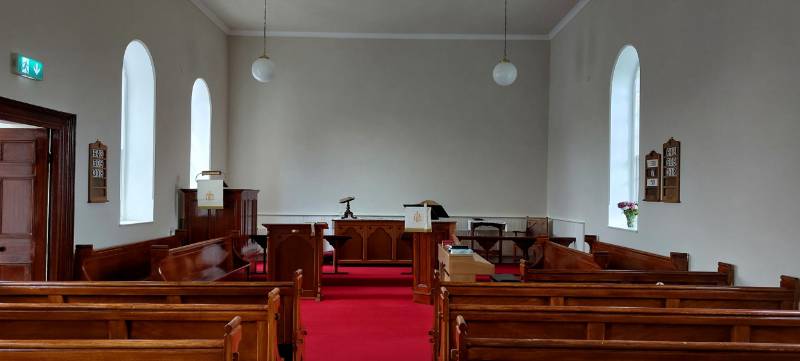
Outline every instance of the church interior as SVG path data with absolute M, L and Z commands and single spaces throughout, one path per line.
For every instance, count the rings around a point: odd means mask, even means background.
M 798 141 L 800 134 L 800 2 L 793 0 L 0 0 L 0 48 L 8 57 L 7 69 L 0 71 L 0 361 L 188 361 L 596 361 L 800 361 L 800 233 L 792 227 L 800 213 Z

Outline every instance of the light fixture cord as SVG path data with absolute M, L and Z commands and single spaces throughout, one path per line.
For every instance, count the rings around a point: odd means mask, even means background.
M 508 0 L 505 0 L 505 8 L 504 17 L 505 21 L 504 30 L 504 61 L 508 61 Z
M 266 51 L 267 45 L 267 0 L 265 0 L 264 3 L 264 16 L 263 37 L 263 56 L 266 57 L 267 55 Z

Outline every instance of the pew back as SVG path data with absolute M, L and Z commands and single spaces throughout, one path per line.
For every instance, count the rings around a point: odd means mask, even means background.
M 303 275 L 301 270 L 296 270 L 294 282 L 0 282 L 0 303 L 142 303 L 165 304 L 244 304 L 265 305 L 268 292 L 274 288 L 280 291 L 281 306 L 279 310 L 278 331 L 278 341 L 287 354 L 291 354 L 295 347 L 297 353 L 303 354 L 302 339 L 305 332 L 300 321 L 300 295 Z
M 788 361 L 800 358 L 800 345 L 759 344 L 738 342 L 724 343 L 677 342 L 659 341 L 579 340 L 516 339 L 506 338 L 475 338 L 469 336 L 469 324 L 460 316 L 458 321 L 456 347 L 453 351 L 453 360 L 462 361 L 547 361 L 556 360 L 589 361 L 599 360 L 636 361 L 648 360 L 669 361 L 701 360 L 706 361 Z
M 249 264 L 245 261 L 238 257 L 238 253 L 234 248 L 234 240 L 238 238 L 238 231 L 228 236 L 199 242 L 176 248 L 171 248 L 161 245 L 154 245 L 151 249 L 151 279 L 162 281 L 213 281 L 222 280 L 249 271 Z
M 92 281 L 129 281 L 146 280 L 150 278 L 151 268 L 151 246 L 158 245 L 170 248 L 179 247 L 187 238 L 187 232 L 179 230 L 172 236 L 160 238 L 100 249 L 95 249 L 90 245 L 77 245 L 75 253 L 74 279 Z
M 619 283 L 652 284 L 662 283 L 669 285 L 697 285 L 732 286 L 734 281 L 734 266 L 726 263 L 718 263 L 718 272 L 678 271 L 656 271 L 634 270 L 582 270 L 568 269 L 564 270 L 558 269 L 530 269 L 523 260 L 520 266 L 520 272 L 525 276 L 520 278 L 524 282 L 555 282 L 578 283 Z
M 218 340 L 113 340 L 101 339 L 99 340 L 68 340 L 0 341 L 0 359 L 7 361 L 87 361 L 138 361 L 147 360 L 170 361 L 235 361 L 235 350 L 224 348 L 225 342 Z
M 688 254 L 672 252 L 669 256 L 664 256 L 627 247 L 601 242 L 596 235 L 585 235 L 585 243 L 590 246 L 591 253 L 602 252 L 608 254 L 608 264 L 607 269 L 634 270 L 656 270 L 679 271 L 688 271 Z
M 0 329 L 0 340 L 28 340 L 129 339 L 150 340 L 183 339 L 212 339 L 219 336 L 221 326 L 238 316 L 243 330 L 240 340 L 241 360 L 277 361 L 277 311 L 280 306 L 280 291 L 276 289 L 269 293 L 267 305 L 179 305 L 133 304 L 0 304 L 0 321 L 5 326 Z
M 608 255 L 603 252 L 597 252 L 593 254 L 586 253 L 552 241 L 546 238 L 539 238 L 532 247 L 532 251 L 533 255 L 530 262 L 527 262 L 527 268 L 546 269 L 571 270 L 601 270 L 605 268 L 608 262 Z

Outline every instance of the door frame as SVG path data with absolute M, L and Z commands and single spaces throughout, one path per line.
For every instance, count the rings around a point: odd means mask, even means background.
M 74 237 L 74 221 L 75 165 L 76 115 L 49 109 L 15 100 L 0 97 L 0 118 L 9 121 L 46 128 L 51 131 L 51 154 L 52 158 L 50 176 L 49 218 L 48 223 L 49 235 L 47 281 L 72 280 Z

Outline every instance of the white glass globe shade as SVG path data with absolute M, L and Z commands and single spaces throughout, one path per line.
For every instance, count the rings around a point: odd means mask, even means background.
M 499 85 L 504 86 L 508 86 L 514 83 L 518 75 L 517 68 L 510 62 L 506 60 L 503 60 L 494 67 L 493 74 L 494 81 Z
M 262 56 L 253 62 L 251 70 L 254 78 L 259 82 L 266 83 L 272 80 L 274 76 L 274 71 L 275 65 L 273 61 L 267 57 Z

